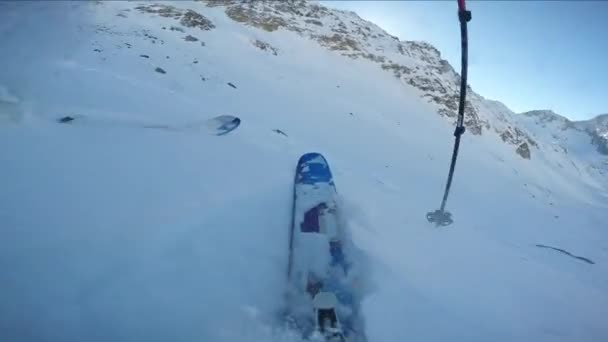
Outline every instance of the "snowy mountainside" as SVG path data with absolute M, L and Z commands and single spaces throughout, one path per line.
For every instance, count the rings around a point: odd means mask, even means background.
M 354 12 L 330 9 L 311 1 L 223 1 L 203 0 L 207 6 L 224 8 L 227 15 L 233 20 L 271 32 L 281 29 L 288 30 L 316 41 L 321 45 L 350 58 L 368 60 L 378 65 L 384 70 L 391 73 L 404 83 L 414 88 L 419 95 L 435 106 L 438 114 L 451 118 L 456 118 L 460 76 L 446 60 L 442 59 L 439 51 L 428 43 L 416 41 L 401 41 L 376 25 L 361 18 Z M 514 112 L 500 102 L 486 99 L 475 92 L 469 86 L 465 120 L 465 124 L 471 134 L 480 135 L 484 132 L 498 135 L 503 142 L 514 146 L 514 152 L 525 159 L 530 159 L 536 153 L 547 154 L 532 137 L 526 125 L 521 125 Z M 599 146 L 599 151 L 605 151 L 605 140 L 598 136 L 593 139 L 592 144 Z M 579 170 L 591 167 L 595 169 L 598 165 L 581 164 L 576 158 L 572 162 Z
M 164 2 L 0 2 L 0 44 L 7 53 L 0 54 L 0 164 L 0 265 L 3 285 L 0 297 L 0 341 L 300 341 L 296 333 L 282 329 L 276 318 L 283 306 L 295 162 L 310 150 L 323 153 L 331 165 L 349 232 L 371 269 L 361 309 L 368 341 L 604 341 L 608 336 L 604 319 L 608 314 L 608 233 L 606 229 L 608 198 L 605 177 L 579 166 L 599 156 L 583 131 L 568 136 L 572 152 L 552 151 L 554 138 L 530 117 L 513 115 L 504 105 L 471 95 L 470 132 L 481 126 L 480 135 L 465 133 L 448 208 L 454 214 L 455 224 L 440 231 L 426 222 L 425 213 L 438 207 L 453 143 L 450 98 L 456 94 L 457 77 L 428 43 L 399 42 L 351 13 L 332 10 L 312 3 Z M 240 127 L 222 137 L 209 135 L 199 123 L 222 114 L 241 117 Z M 504 142 L 534 139 L 529 161 L 513 152 L 523 144 Z M 68 114 L 77 120 L 65 125 L 56 120 Z
M 440 52 L 429 43 L 417 41 L 401 41 L 374 24 L 362 19 L 354 12 L 329 9 L 314 2 L 300 1 L 277 2 L 252 1 L 248 2 L 234 1 L 203 1 L 209 6 L 225 6 L 226 14 L 232 19 L 271 32 L 280 28 L 292 31 L 317 41 L 323 46 L 354 59 L 364 59 L 372 61 L 405 83 L 415 88 L 420 95 L 436 106 L 437 113 L 447 117 L 456 118 L 460 77 L 449 63 L 441 57 Z M 490 131 L 500 135 L 504 141 L 517 147 L 516 151 L 525 158 L 529 158 L 531 148 L 537 144 L 524 132 L 515 126 L 512 117 L 513 113 L 504 106 L 493 101 L 487 101 L 469 88 L 469 95 L 466 109 L 465 124 L 472 134 L 480 135 L 484 131 Z
M 528 130 L 537 141 L 546 146 L 546 154 L 555 153 L 555 162 L 559 163 L 560 158 L 566 158 L 572 166 L 578 169 L 584 169 L 586 173 L 599 175 L 600 180 L 608 174 L 608 141 L 606 137 L 608 130 L 606 116 L 601 115 L 593 119 L 585 121 L 572 121 L 550 110 L 536 110 L 523 113 L 517 117 L 522 125 Z M 556 165 L 563 167 L 560 163 Z
M 598 151 L 604 155 L 608 155 L 608 114 L 603 114 L 589 120 L 579 122 L 575 123 L 581 128 L 588 132 L 592 138 L 592 143 L 596 146 Z

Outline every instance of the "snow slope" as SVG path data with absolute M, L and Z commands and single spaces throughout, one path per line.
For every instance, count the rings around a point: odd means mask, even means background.
M 1 2 L 0 7 L 0 143 L 0 267 L 1 271 L 0 339 L 10 341 L 293 341 L 298 339 L 275 322 L 286 280 L 293 174 L 298 156 L 311 150 L 323 153 L 329 159 L 354 241 L 372 265 L 368 293 L 362 304 L 368 341 L 488 341 L 602 341 L 608 338 L 604 317 L 608 316 L 608 197 L 605 177 L 591 172 L 579 173 L 558 156 L 540 150 L 539 158 L 523 159 L 497 134 L 465 134 L 449 206 L 456 224 L 440 231 L 426 223 L 425 213 L 438 207 L 451 151 L 453 126 L 417 88 L 366 58 L 351 58 L 297 32 L 279 28 L 270 32 L 229 17 L 224 6 L 209 7 L 205 3 L 171 2 L 177 12 L 153 13 L 136 9 L 138 2 Z M 218 115 L 234 115 L 243 119 L 239 128 L 226 136 L 211 136 L 200 123 Z M 183 25 L 188 8 L 205 16 L 215 27 Z M 529 126 L 507 115 L 503 125 L 531 133 Z M 593 265 L 536 244 L 557 247 L 592 261 Z M 58 124 L 55 119 L 67 115 L 78 117 L 71 125 Z M 328 10 L 335 17 L 357 20 L 348 13 Z M 538 132 L 538 146 L 549 146 L 552 142 Z
M 517 118 L 520 123 L 538 142 L 538 146 L 544 152 L 541 156 L 557 167 L 572 175 L 580 178 L 589 184 L 594 184 L 601 188 L 605 181 L 608 174 L 608 164 L 606 139 L 604 135 L 608 132 L 608 126 L 602 121 L 603 115 L 591 120 L 578 122 L 569 120 L 549 110 L 538 110 L 524 113 Z

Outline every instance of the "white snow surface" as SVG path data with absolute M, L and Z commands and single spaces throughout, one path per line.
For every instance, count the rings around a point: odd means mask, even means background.
M 438 208 L 453 145 L 453 126 L 413 89 L 368 60 L 348 58 L 294 32 L 279 29 L 269 32 L 231 20 L 221 7 L 207 7 L 204 3 L 172 2 L 175 7 L 194 9 L 217 26 L 211 30 L 183 27 L 174 19 L 134 10 L 139 2 L 0 2 L 0 265 L 0 341 L 298 341 L 297 334 L 283 330 L 275 320 L 284 303 L 295 164 L 303 152 L 323 152 L 331 167 L 354 243 L 369 260 L 371 292 L 363 298 L 362 309 L 368 341 L 606 341 L 608 309 L 608 183 L 600 171 L 577 168 L 579 160 L 605 161 L 577 132 L 567 137 L 576 147 L 565 156 L 542 148 L 531 161 L 522 159 L 495 134 L 464 135 L 448 209 L 454 214 L 455 224 L 438 230 L 426 221 L 425 213 Z M 195 125 L 218 115 L 240 116 L 242 125 L 227 136 L 211 136 Z M 535 134 L 540 146 L 549 146 L 554 142 L 544 130 L 522 117 L 521 129 Z M 594 261 L 590 264 L 536 244 L 553 246 Z M 257 39 L 278 49 L 277 56 L 252 44 Z M 55 119 L 68 115 L 78 118 L 73 124 L 57 124 Z M 186 35 L 195 36 L 199 41 L 184 41 Z M 189 129 L 148 129 L 161 126 Z M 335 10 L 337 16 L 352 15 Z

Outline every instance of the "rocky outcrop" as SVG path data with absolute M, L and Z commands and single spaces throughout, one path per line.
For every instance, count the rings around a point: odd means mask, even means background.
M 192 10 L 183 10 L 170 5 L 160 4 L 151 4 L 149 5 L 142 5 L 135 7 L 135 9 L 145 13 L 155 14 L 164 17 L 179 20 L 180 24 L 186 27 L 197 28 L 206 31 L 213 29 L 215 26 L 212 21 L 205 17 L 201 14 Z M 179 30 L 179 28 L 175 28 L 174 30 Z
M 268 52 L 276 56 L 278 55 L 278 49 L 269 44 L 269 43 L 257 39 L 252 42 L 254 46 L 260 49 L 260 50 Z
M 529 147 L 527 143 L 523 143 L 516 149 L 516 153 L 525 159 L 530 159 L 531 155 L 530 156 L 530 151 Z

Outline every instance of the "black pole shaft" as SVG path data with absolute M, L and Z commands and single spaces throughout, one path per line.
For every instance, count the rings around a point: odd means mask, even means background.
M 450 167 L 443 198 L 440 209 L 443 213 L 445 209 L 451 187 L 457 159 L 461 136 L 464 132 L 464 113 L 466 102 L 467 79 L 468 73 L 468 40 L 467 23 L 471 17 L 470 12 L 460 8 L 459 14 L 461 37 L 461 76 L 458 113 L 456 129 L 454 133 L 455 139 L 454 147 Z
M 460 21 L 461 35 L 461 76 L 459 100 L 458 121 L 458 126 L 463 126 L 464 113 L 466 102 L 467 81 L 468 75 L 468 37 L 467 22 L 470 18 L 470 12 L 466 11 L 461 11 L 459 14 Z
M 446 209 L 445 208 L 448 198 L 449 193 L 451 186 L 457 158 L 459 146 L 460 144 L 460 135 L 458 135 L 455 140 L 455 141 L 451 162 L 450 169 L 443 197 L 440 209 L 442 212 Z

